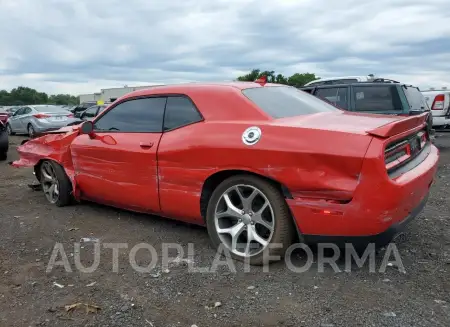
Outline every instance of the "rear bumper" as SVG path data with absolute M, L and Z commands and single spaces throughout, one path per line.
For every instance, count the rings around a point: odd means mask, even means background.
M 450 116 L 433 116 L 433 126 L 443 126 L 450 125 Z
M 366 236 L 330 236 L 308 235 L 303 235 L 304 242 L 309 243 L 334 243 L 341 247 L 345 247 L 345 244 L 349 243 L 356 247 L 363 247 L 373 243 L 378 247 L 387 245 L 396 236 L 403 231 L 408 224 L 422 212 L 425 207 L 429 197 L 428 193 L 416 208 L 412 210 L 410 214 L 401 221 L 392 225 L 387 229 L 379 234 Z
M 349 203 L 343 204 L 328 202 L 324 200 L 307 201 L 296 199 L 288 199 L 287 201 L 296 223 L 299 231 L 305 239 L 311 239 L 325 237 L 333 237 L 347 239 L 364 237 L 369 239 L 383 235 L 390 235 L 419 213 L 425 206 L 430 188 L 436 172 L 439 155 L 438 149 L 432 143 L 429 155 L 418 165 L 394 179 L 390 179 L 387 175 L 384 166 L 382 171 L 378 159 L 366 160 L 363 166 L 358 187 L 357 187 L 353 198 Z

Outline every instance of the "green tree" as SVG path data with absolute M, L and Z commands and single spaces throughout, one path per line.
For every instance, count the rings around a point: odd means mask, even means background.
M 259 69 L 254 69 L 249 73 L 245 75 L 237 77 L 237 81 L 254 81 L 262 76 L 266 76 L 269 83 L 274 83 L 290 85 L 296 87 L 302 87 L 307 83 L 314 80 L 318 79 L 315 74 L 311 73 L 296 73 L 291 76 L 287 77 L 281 74 L 276 74 L 275 71 L 262 71 Z
M 260 70 L 258 69 L 253 69 L 250 73 L 243 76 L 238 77 L 237 80 L 240 81 L 248 81 L 250 82 L 256 80 L 260 75 Z
M 292 86 L 298 87 L 302 87 L 303 86 L 307 83 L 312 81 L 318 79 L 315 74 L 311 73 L 296 73 L 294 74 L 288 78 L 288 84 Z
M 0 90 L 0 105 L 23 105 L 44 104 L 67 105 L 74 105 L 79 103 L 79 98 L 69 94 L 62 94 L 52 95 L 48 96 L 45 92 L 39 92 L 34 89 L 26 87 L 20 86 L 13 89 L 9 92 L 5 90 Z

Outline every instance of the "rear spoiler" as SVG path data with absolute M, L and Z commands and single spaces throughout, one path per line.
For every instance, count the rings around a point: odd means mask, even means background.
M 384 138 L 388 138 L 401 133 L 415 128 L 422 125 L 425 125 L 427 118 L 429 114 L 428 112 L 421 114 L 408 117 L 385 125 L 376 128 L 372 130 L 367 131 L 368 134 L 379 137 Z

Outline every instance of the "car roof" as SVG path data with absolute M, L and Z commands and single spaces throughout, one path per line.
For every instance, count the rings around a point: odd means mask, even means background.
M 155 86 L 144 89 L 137 90 L 127 94 L 123 97 L 130 97 L 151 95 L 160 94 L 177 94 L 184 93 L 192 91 L 204 90 L 220 92 L 221 90 L 225 90 L 229 88 L 233 88 L 239 90 L 250 88 L 260 87 L 277 86 L 281 86 L 283 85 L 272 83 L 267 83 L 263 86 L 258 83 L 254 82 L 239 82 L 218 82 L 202 83 L 196 82 L 167 85 Z
M 324 88 L 342 87 L 345 86 L 370 86 L 391 85 L 397 85 L 418 88 L 417 86 L 412 85 L 404 83 L 396 82 L 354 82 L 350 83 L 331 84 L 325 85 L 313 85 L 302 87 L 300 88 L 303 89 Z
M 113 104 L 118 104 L 126 99 L 162 95 L 185 95 L 191 99 L 201 112 L 205 119 L 212 120 L 268 120 L 269 116 L 263 112 L 251 101 L 242 95 L 242 90 L 250 88 L 275 87 L 288 86 L 279 84 L 267 83 L 263 86 L 255 82 L 222 82 L 220 83 L 188 83 L 157 86 L 147 88 L 134 91 L 123 96 L 117 99 Z

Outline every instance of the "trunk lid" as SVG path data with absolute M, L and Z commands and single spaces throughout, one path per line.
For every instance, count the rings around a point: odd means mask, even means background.
M 414 128 L 422 124 L 425 124 L 427 113 L 408 117 L 388 115 L 355 113 L 342 111 L 320 113 L 309 115 L 299 116 L 277 119 L 272 123 L 279 126 L 294 127 L 329 130 L 343 132 L 359 134 L 367 134 L 383 138 L 387 138 L 394 135 Z

